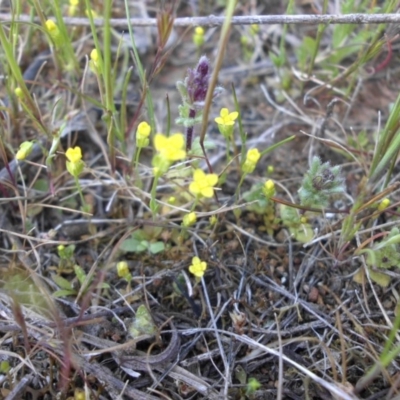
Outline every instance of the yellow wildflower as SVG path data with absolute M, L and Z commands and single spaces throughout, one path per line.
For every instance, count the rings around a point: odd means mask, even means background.
M 380 203 L 378 206 L 378 210 L 381 211 L 385 210 L 391 203 L 390 199 L 386 198 L 384 198 Z
M 74 16 L 78 10 L 79 0 L 69 0 L 69 4 L 68 13 L 69 16 Z
M 193 38 L 193 42 L 197 47 L 201 47 L 204 43 L 204 29 L 201 27 L 199 26 L 195 28 Z
M 95 48 L 91 51 L 90 56 L 89 66 L 92 72 L 96 74 L 101 74 L 100 61 L 100 55 L 98 51 Z
M 263 190 L 264 195 L 269 199 L 275 195 L 275 185 L 273 181 L 271 180 L 267 180 L 264 185 Z
M 45 23 L 45 26 L 48 33 L 52 39 L 55 45 L 58 46 L 62 45 L 63 41 L 61 33 L 58 27 L 55 22 L 51 20 L 47 20 Z
M 20 99 L 23 99 L 24 96 L 23 91 L 20 87 L 16 87 L 18 88 L 15 88 L 14 92 L 16 96 Z
M 251 24 L 250 27 L 250 31 L 252 35 L 254 35 L 258 34 L 260 30 L 260 26 L 257 24 Z
M 19 149 L 16 154 L 15 158 L 20 161 L 21 160 L 25 160 L 32 150 L 34 145 L 35 144 L 29 141 L 23 141 L 25 142 L 21 143 Z
M 82 152 L 80 148 L 81 147 L 76 146 L 75 148 L 69 148 L 66 152 L 65 154 L 68 161 L 66 162 L 66 166 L 69 173 L 76 178 L 80 175 L 83 170 L 84 166 L 84 164 L 82 160 Z
M 179 133 L 174 134 L 169 137 L 159 133 L 154 136 L 154 147 L 161 157 L 170 162 L 172 162 L 184 159 L 186 156 L 186 152 L 184 149 L 185 143 L 184 136 Z
M 228 126 L 233 126 L 238 116 L 240 114 L 236 111 L 229 113 L 229 110 L 226 108 L 222 108 L 220 111 L 220 116 L 215 118 L 215 122 L 219 125 Z
M 257 148 L 252 149 L 248 150 L 246 157 L 246 159 L 242 166 L 242 171 L 245 173 L 252 173 L 254 170 L 261 156 Z
M 93 49 L 90 54 L 90 57 L 93 62 L 94 62 L 95 66 L 97 66 L 97 63 L 99 59 L 99 55 L 97 49 Z
M 147 122 L 143 121 L 138 126 L 136 133 L 136 146 L 140 148 L 148 146 L 149 142 L 149 137 L 151 132 L 151 128 L 149 124 Z
M 120 278 L 124 278 L 130 274 L 128 264 L 126 261 L 121 261 L 117 263 L 117 273 Z
M 99 14 L 93 9 L 90 9 L 90 12 L 93 18 L 96 19 L 94 18 L 99 18 Z M 89 16 L 89 12 L 86 8 L 85 13 L 85 14 L 88 18 Z
M 198 278 L 202 278 L 207 268 L 207 264 L 205 261 L 201 261 L 199 257 L 193 257 L 192 259 L 192 263 L 189 267 L 189 271 Z
M 189 191 L 198 197 L 204 197 L 209 198 L 213 197 L 214 191 L 214 187 L 218 181 L 218 176 L 215 174 L 205 174 L 201 169 L 195 169 L 193 176 L 193 181 L 189 187 Z
M 76 148 L 69 148 L 66 152 L 65 154 L 68 160 L 69 161 L 73 163 L 79 162 L 82 158 L 82 152 L 80 147 L 78 146 L 74 147 Z
M 188 227 L 193 225 L 196 223 L 197 219 L 196 213 L 195 212 L 191 212 L 187 214 L 183 217 L 183 221 L 182 224 L 184 227 Z
M 214 215 L 212 215 L 209 219 L 210 225 L 213 226 L 217 223 L 218 220 L 216 216 Z
M 218 128 L 220 132 L 227 140 L 231 138 L 233 132 L 235 120 L 238 118 L 239 114 L 237 111 L 231 112 L 231 114 L 227 108 L 222 108 L 220 111 L 220 116 L 215 118 L 215 122 L 218 124 Z

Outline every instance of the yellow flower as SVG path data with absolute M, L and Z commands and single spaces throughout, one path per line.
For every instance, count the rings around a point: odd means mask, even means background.
M 201 261 L 199 257 L 193 257 L 192 260 L 192 265 L 189 266 L 189 271 L 198 278 L 202 278 L 204 276 L 204 272 L 205 272 L 207 268 L 207 264 L 205 261 Z
M 384 198 L 380 203 L 378 206 L 378 210 L 381 211 L 385 210 L 391 203 L 391 202 L 388 198 Z
M 210 225 L 213 226 L 217 223 L 218 220 L 216 216 L 214 215 L 212 215 L 209 219 Z
M 245 173 L 252 173 L 254 170 L 261 156 L 261 155 L 258 150 L 258 149 L 255 148 L 253 149 L 248 150 L 246 157 L 246 159 L 242 166 L 242 171 Z
M 204 30 L 201 26 L 195 28 L 193 38 L 193 42 L 197 47 L 201 47 L 204 43 Z
M 30 154 L 32 150 L 34 145 L 33 143 L 29 141 L 24 141 L 26 142 L 21 143 L 19 149 L 16 154 L 15 158 L 20 161 L 20 160 L 24 160 Z
M 215 174 L 205 174 L 201 169 L 195 169 L 193 176 L 193 182 L 189 186 L 189 191 L 198 197 L 204 197 L 209 198 L 213 197 L 214 191 L 214 187 L 218 181 L 218 176 Z
M 172 162 L 184 159 L 186 156 L 186 151 L 184 150 L 185 142 L 183 135 L 179 133 L 174 134 L 167 138 L 165 135 L 159 133 L 154 136 L 154 146 L 156 150 L 160 155 L 164 159 L 170 162 Z
M 99 16 L 97 12 L 93 9 L 90 9 L 90 11 L 92 15 L 93 18 L 99 18 Z M 85 14 L 88 18 L 89 16 L 89 12 L 86 8 L 85 13 Z
M 148 146 L 149 142 L 148 138 L 151 132 L 151 128 L 149 124 L 147 122 L 143 121 L 138 126 L 136 134 L 136 146 L 140 148 Z
M 80 175 L 83 170 L 84 166 L 84 164 L 82 160 L 82 153 L 80 147 L 76 146 L 75 148 L 69 148 L 66 152 L 65 154 L 68 161 L 66 163 L 66 167 L 69 173 L 76 178 Z
M 58 46 L 62 45 L 63 42 L 61 33 L 58 27 L 55 22 L 51 20 L 47 20 L 45 23 L 45 25 L 46 29 L 53 41 L 56 46 Z
M 97 63 L 99 59 L 99 55 L 97 49 L 93 49 L 90 54 L 90 57 L 93 62 L 97 67 Z
M 96 50 L 98 49 L 93 49 L 90 54 L 90 57 L 89 66 L 92 72 L 96 74 L 101 74 L 100 61 L 100 56 L 98 51 Z
M 226 140 L 230 140 L 232 136 L 234 127 L 235 120 L 236 120 L 239 114 L 239 113 L 235 111 L 230 113 L 228 109 L 226 108 L 222 108 L 220 112 L 220 116 L 215 118 L 215 122 L 218 124 L 218 128 L 220 132 L 225 138 Z
M 188 227 L 193 225 L 196 223 L 197 219 L 196 213 L 195 212 L 191 212 L 187 214 L 183 217 L 183 221 L 182 224 L 184 227 Z
M 78 10 L 79 0 L 69 0 L 69 4 L 68 13 L 69 16 L 74 16 Z
M 229 113 L 229 110 L 226 108 L 222 108 L 220 111 L 220 116 L 215 118 L 215 122 L 219 125 L 226 126 L 233 126 L 239 114 L 237 111 L 236 111 Z
M 76 148 L 69 148 L 66 152 L 65 154 L 68 160 L 69 161 L 73 163 L 79 162 L 82 158 L 82 152 L 80 147 L 78 146 L 74 147 Z
M 120 278 L 124 278 L 130 274 L 128 264 L 126 261 L 121 261 L 117 263 L 117 273 Z
M 264 185 L 263 190 L 264 195 L 269 199 L 275 195 L 275 185 L 273 181 L 271 180 L 267 180 Z
M 20 87 L 16 87 L 18 88 L 15 88 L 14 92 L 16 96 L 20 99 L 23 99 L 24 96 L 23 91 Z
M 250 25 L 250 31 L 252 35 L 256 35 L 260 30 L 260 26 L 257 24 L 254 24 Z

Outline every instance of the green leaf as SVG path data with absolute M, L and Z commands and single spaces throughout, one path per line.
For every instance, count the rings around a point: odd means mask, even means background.
M 302 224 L 298 227 L 294 228 L 289 228 L 290 231 L 294 236 L 296 240 L 302 243 L 307 243 L 313 239 L 314 234 L 310 224 L 306 223 L 307 224 Z
M 99 287 L 102 289 L 109 289 L 110 287 L 111 286 L 107 283 L 103 282 Z
M 33 186 L 35 190 L 40 191 L 46 193 L 50 192 L 49 191 L 49 183 L 48 179 L 38 179 Z
M 79 281 L 82 286 L 85 282 L 87 276 L 86 275 L 83 269 L 78 265 L 74 265 L 74 270 L 75 274 Z
M 122 243 L 120 247 L 120 251 L 128 253 L 129 252 L 135 252 L 137 253 L 142 252 L 147 249 L 147 246 L 143 246 L 143 241 L 132 238 L 129 238 Z
M 139 229 L 132 233 L 131 237 L 139 241 L 145 240 L 149 239 L 148 238 L 145 231 L 141 229 Z
M 74 290 L 72 284 L 66 279 L 59 275 L 52 274 L 51 277 L 52 280 L 61 288 L 67 290 Z
M 149 249 L 150 253 L 155 254 L 159 253 L 165 250 L 165 246 L 164 242 L 160 241 L 156 242 L 149 245 Z
M 156 331 L 156 327 L 153 322 L 151 315 L 145 306 L 141 305 L 136 312 L 136 316 L 133 322 L 131 327 L 129 329 L 130 333 L 133 338 L 146 334 L 149 335 L 153 335 Z
M 76 291 L 70 290 L 59 290 L 53 293 L 53 297 L 64 297 L 74 295 L 76 295 Z
M 282 67 L 284 63 L 284 61 L 283 57 L 275 55 L 273 52 L 269 52 L 269 57 L 275 66 L 278 68 Z
M 390 276 L 387 275 L 383 273 L 371 270 L 369 270 L 369 274 L 371 279 L 382 287 L 387 287 L 389 284 L 391 280 Z

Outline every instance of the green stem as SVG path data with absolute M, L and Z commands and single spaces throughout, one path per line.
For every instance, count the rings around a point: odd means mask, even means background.
M 155 217 L 155 215 L 157 211 L 158 206 L 156 200 L 156 194 L 159 177 L 158 175 L 155 175 L 153 181 L 151 192 L 150 209 L 151 209 L 153 216 L 153 220 Z
M 83 195 L 82 189 L 80 184 L 79 181 L 78 177 L 74 177 L 75 182 L 77 190 L 78 190 L 81 200 L 82 206 L 83 208 L 85 205 L 85 201 Z

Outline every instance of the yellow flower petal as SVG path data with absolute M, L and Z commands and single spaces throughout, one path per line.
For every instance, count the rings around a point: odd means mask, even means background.
M 210 186 L 215 186 L 217 184 L 218 180 L 218 175 L 216 174 L 209 174 L 208 176 L 207 174 L 206 181 L 207 179 L 207 184 Z
M 209 198 L 213 197 L 214 193 L 214 191 L 212 187 L 205 187 L 207 188 L 202 189 L 201 193 L 204 197 Z
M 65 154 L 67 158 L 71 163 L 75 163 L 79 162 L 82 158 L 82 154 L 81 149 L 79 146 L 74 147 L 76 148 L 69 148 L 66 152 Z

